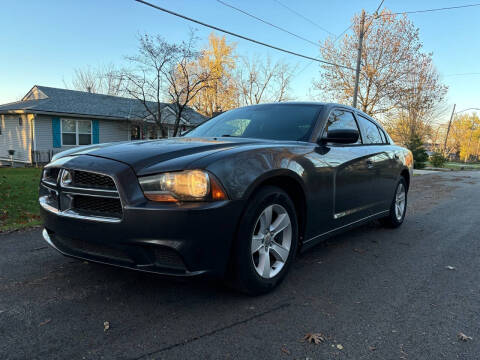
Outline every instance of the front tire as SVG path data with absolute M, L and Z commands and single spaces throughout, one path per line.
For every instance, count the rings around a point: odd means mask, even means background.
M 406 213 L 407 207 L 407 187 L 405 179 L 401 177 L 397 184 L 394 196 L 391 204 L 390 211 L 388 216 L 382 219 L 383 224 L 388 227 L 392 228 L 396 228 L 403 224 Z
M 234 286 L 241 291 L 253 295 L 257 295 L 269 292 L 279 284 L 286 275 L 295 256 L 298 244 L 298 223 L 294 205 L 287 193 L 278 187 L 266 186 L 258 190 L 249 202 L 246 210 L 241 219 L 233 251 L 233 272 Z

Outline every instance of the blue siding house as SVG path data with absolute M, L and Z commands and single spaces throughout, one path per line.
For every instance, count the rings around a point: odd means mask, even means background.
M 147 110 L 138 100 L 129 98 L 56 88 L 35 85 L 20 101 L 7 104 L 0 105 L 0 162 L 10 162 L 9 150 L 14 150 L 13 161 L 27 164 L 48 162 L 53 154 L 76 146 L 109 142 L 159 138 L 160 132 L 153 121 L 149 122 Z M 187 130 L 206 120 L 206 117 L 188 107 L 182 117 L 180 125 L 181 130 Z M 172 137 L 175 114 L 173 104 L 163 103 L 162 114 L 163 122 L 167 125 L 168 135 Z M 153 108 L 157 105 L 153 102 L 146 105 Z

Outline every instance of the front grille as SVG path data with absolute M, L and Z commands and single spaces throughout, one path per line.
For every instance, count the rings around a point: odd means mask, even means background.
M 75 170 L 73 173 L 73 180 L 72 185 L 78 187 L 82 187 L 98 189 L 111 190 L 116 190 L 115 184 L 112 178 L 108 176 L 90 172 L 84 171 Z
M 90 215 L 121 217 L 122 213 L 122 208 L 120 199 L 116 198 L 108 198 L 92 196 L 76 195 L 73 198 L 73 209 L 78 210 L 82 213 Z
M 55 245 L 68 253 L 70 252 L 69 250 L 77 251 L 88 254 L 127 262 L 132 262 L 132 259 L 127 256 L 122 250 L 112 247 L 106 246 L 102 244 L 97 243 L 83 240 L 62 237 L 55 235 L 54 238 Z

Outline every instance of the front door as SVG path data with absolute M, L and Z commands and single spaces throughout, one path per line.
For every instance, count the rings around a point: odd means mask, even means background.
M 373 165 L 370 158 L 371 156 L 369 146 L 364 146 L 360 137 L 357 143 L 344 145 L 338 144 L 326 144 L 331 149 L 324 158 L 329 164 L 332 170 L 333 194 L 332 228 L 336 228 L 353 222 L 371 214 L 374 203 L 372 197 Z M 335 109 L 330 114 L 324 131 L 336 129 L 354 129 L 360 132 L 359 128 L 353 113 L 345 109 Z

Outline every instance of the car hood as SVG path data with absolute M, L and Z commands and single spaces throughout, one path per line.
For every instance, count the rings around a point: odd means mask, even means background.
M 69 150 L 58 154 L 57 158 L 67 156 L 86 155 L 100 157 L 119 161 L 127 164 L 133 168 L 137 173 L 149 173 L 148 168 L 154 165 L 157 171 L 160 164 L 164 164 L 164 168 L 170 171 L 183 169 L 190 163 L 200 158 L 225 149 L 255 144 L 264 145 L 279 142 L 258 139 L 232 138 L 175 138 L 171 139 L 126 142 L 92 145 Z

